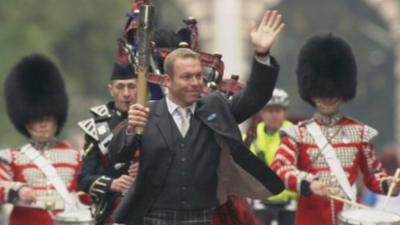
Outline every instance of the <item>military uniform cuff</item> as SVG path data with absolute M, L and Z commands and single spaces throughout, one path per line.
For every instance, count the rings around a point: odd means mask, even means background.
M 19 190 L 23 187 L 28 186 L 28 185 L 21 183 L 13 183 L 9 186 L 8 190 L 6 202 L 14 204 L 14 203 L 18 202 L 19 198 Z
M 387 180 L 383 180 L 380 185 L 381 185 L 381 190 L 383 194 L 384 192 L 385 196 L 389 191 L 389 185 Z
M 111 184 L 113 179 L 109 177 L 105 176 L 102 176 L 100 177 L 94 181 L 89 190 L 89 193 L 93 198 L 98 199 L 103 198 L 110 190 Z
M 308 196 L 312 194 L 312 192 L 310 188 L 310 184 L 311 184 L 310 182 L 306 180 L 302 180 L 300 186 L 300 191 L 301 195 Z

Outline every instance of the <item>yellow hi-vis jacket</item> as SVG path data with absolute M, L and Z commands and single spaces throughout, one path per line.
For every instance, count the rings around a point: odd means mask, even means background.
M 250 146 L 250 150 L 262 160 L 270 166 L 280 145 L 280 135 L 278 130 L 272 134 L 267 134 L 265 131 L 265 122 L 260 122 L 257 126 L 256 134 L 256 138 Z M 295 193 L 288 190 L 284 190 L 284 191 L 277 195 L 268 198 L 269 201 L 278 202 L 286 202 L 291 199 L 295 199 L 299 196 Z M 285 120 L 282 127 L 289 127 L 294 125 L 289 121 Z

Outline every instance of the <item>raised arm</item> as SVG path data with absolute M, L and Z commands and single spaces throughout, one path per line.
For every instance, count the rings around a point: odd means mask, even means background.
M 282 22 L 282 15 L 275 11 L 266 11 L 261 21 L 257 26 L 255 21 L 252 21 L 251 31 L 250 36 L 251 36 L 251 40 L 255 50 L 256 58 L 261 61 L 265 61 L 269 58 L 269 54 L 274 43 L 278 35 L 282 30 L 284 26 Z
M 262 19 L 258 25 L 253 21 L 250 35 L 253 46 L 255 50 L 255 56 L 249 80 L 247 82 L 246 89 L 232 98 L 231 105 L 232 111 L 238 123 L 242 122 L 254 114 L 271 98 L 279 70 L 279 66 L 275 59 L 269 54 L 274 43 L 278 35 L 282 30 L 284 26 L 282 22 L 282 15 L 275 11 L 266 11 Z

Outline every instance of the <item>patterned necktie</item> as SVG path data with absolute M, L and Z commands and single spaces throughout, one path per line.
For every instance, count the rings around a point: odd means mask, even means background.
M 188 108 L 184 108 L 178 107 L 177 109 L 177 113 L 178 113 L 181 119 L 180 125 L 179 126 L 179 130 L 183 138 L 186 134 L 189 129 L 190 123 L 190 109 Z

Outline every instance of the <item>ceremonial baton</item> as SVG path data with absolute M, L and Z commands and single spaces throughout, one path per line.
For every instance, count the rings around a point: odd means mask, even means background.
M 143 5 L 140 7 L 139 18 L 139 23 L 138 38 L 139 42 L 138 49 L 138 65 L 137 70 L 138 68 L 137 91 L 137 103 L 143 106 L 146 106 L 147 100 L 148 91 L 147 82 L 147 75 L 150 62 L 151 52 L 151 41 L 153 38 L 153 30 L 154 10 L 154 6 L 150 5 Z M 134 131 L 138 134 L 142 134 L 144 128 L 138 128 Z

